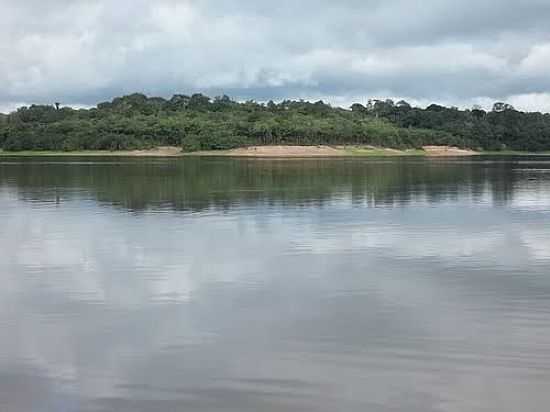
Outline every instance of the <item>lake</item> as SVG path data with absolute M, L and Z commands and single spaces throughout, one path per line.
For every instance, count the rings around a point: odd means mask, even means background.
M 520 157 L 428 158 L 374 158 L 285 160 L 213 158 L 162 159 L 37 157 L 33 158 L 0 157 L 0 411 L 241 411 L 407 411 L 420 412 L 443 411 L 547 412 L 550 396 L 550 157 Z

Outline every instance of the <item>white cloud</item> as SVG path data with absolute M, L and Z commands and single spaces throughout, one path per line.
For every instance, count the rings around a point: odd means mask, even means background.
M 542 75 L 547 74 L 550 67 L 550 44 L 548 43 L 535 45 L 531 48 L 529 54 L 524 58 L 519 67 L 521 74 L 528 75 Z
M 510 96 L 504 99 L 514 106 L 516 109 L 524 111 L 538 111 L 550 113 L 550 93 L 530 93 L 526 94 L 522 94 Z
M 336 104 L 356 97 L 360 100 L 376 95 L 408 97 L 410 101 L 449 103 L 464 107 L 478 101 L 514 100 L 520 108 L 548 110 L 547 95 L 550 91 L 547 74 L 550 63 L 547 22 L 550 12 L 548 2 L 530 1 L 529 5 L 488 1 L 442 2 L 429 1 L 421 6 L 402 1 L 299 2 L 283 1 L 278 4 L 233 0 L 196 2 L 167 0 L 154 2 L 140 1 L 96 2 L 59 0 L 50 2 L 3 0 L 3 23 L 0 27 L 0 78 L 5 83 L 0 92 L 0 109 L 5 112 L 19 102 L 49 103 L 56 100 L 71 104 L 92 104 L 118 95 L 137 91 L 162 95 L 199 91 L 216 94 L 226 91 L 237 98 L 262 100 L 317 96 Z

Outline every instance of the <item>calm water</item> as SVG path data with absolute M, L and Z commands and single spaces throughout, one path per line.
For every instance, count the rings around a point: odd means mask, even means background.
M 287 160 L 186 159 L 175 160 L 60 158 L 0 159 L 0 411 L 268 411 L 429 411 L 547 411 L 550 400 L 550 157 L 426 160 L 419 159 Z

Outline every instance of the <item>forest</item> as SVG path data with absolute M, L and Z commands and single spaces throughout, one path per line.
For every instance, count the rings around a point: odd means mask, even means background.
M 425 145 L 450 145 L 478 150 L 501 151 L 507 150 L 530 151 L 550 151 L 550 114 L 520 112 L 504 102 L 497 102 L 489 112 L 477 107 L 465 110 L 433 104 L 425 108 L 414 107 L 405 101 L 370 100 L 364 104 L 355 103 L 348 109 L 332 106 L 323 102 L 292 101 L 259 103 L 254 101 L 238 102 L 225 95 L 213 98 L 200 94 L 187 95 L 177 94 L 168 99 L 136 93 L 101 103 L 91 109 L 74 109 L 60 104 L 23 106 L 9 114 L 0 114 L 0 148 L 6 151 L 41 150 L 64 151 L 89 150 L 121 150 L 149 148 L 166 145 L 180 146 L 187 151 L 227 149 L 250 145 L 292 144 L 297 145 L 368 145 L 396 148 L 419 148 Z

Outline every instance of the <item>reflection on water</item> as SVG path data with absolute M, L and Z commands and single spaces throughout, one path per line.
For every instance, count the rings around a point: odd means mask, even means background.
M 324 411 L 347 410 L 394 411 L 547 411 L 550 374 L 550 157 L 486 158 L 456 160 L 386 159 L 325 160 L 135 159 L 0 158 L 0 411 L 149 411 L 153 410 L 234 411 Z

